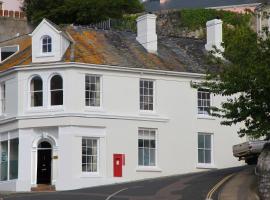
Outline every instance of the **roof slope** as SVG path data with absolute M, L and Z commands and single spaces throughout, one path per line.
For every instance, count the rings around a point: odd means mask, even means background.
M 208 67 L 206 60 L 206 53 L 204 49 L 205 41 L 196 39 L 186 38 L 160 37 L 158 41 L 158 53 L 156 54 L 147 53 L 145 49 L 136 41 L 136 34 L 129 32 L 97 30 L 91 29 L 80 29 L 69 26 L 66 30 L 75 42 L 74 47 L 74 61 L 71 55 L 72 47 L 70 46 L 63 58 L 63 62 L 76 62 L 92 64 L 98 64 L 119 66 L 137 68 L 153 69 L 182 72 L 205 73 Z M 22 36 L 6 42 L 0 43 L 0 47 L 12 44 L 18 44 L 22 45 L 18 54 L 0 65 L 0 69 L 1 71 L 17 65 L 31 64 L 31 40 L 30 36 Z
M 262 3 L 262 1 L 260 0 L 189 0 L 191 1 L 185 0 L 147 0 L 145 4 L 146 10 L 149 11 L 165 10 L 172 9 L 194 8 L 198 8 L 217 7 L 230 6 L 247 4 Z M 159 3 L 162 2 L 164 3 Z

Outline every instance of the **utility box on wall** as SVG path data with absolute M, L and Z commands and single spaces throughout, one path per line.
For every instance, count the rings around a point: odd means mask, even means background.
M 125 164 L 125 155 L 123 154 L 114 154 L 113 157 L 113 161 L 114 173 L 114 177 L 122 177 L 123 172 L 121 171 L 123 171 L 123 167 Z

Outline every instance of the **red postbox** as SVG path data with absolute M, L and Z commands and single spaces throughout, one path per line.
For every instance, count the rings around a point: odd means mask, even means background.
M 114 174 L 114 177 L 122 177 L 122 171 L 125 160 L 124 154 L 114 154 L 113 157 Z

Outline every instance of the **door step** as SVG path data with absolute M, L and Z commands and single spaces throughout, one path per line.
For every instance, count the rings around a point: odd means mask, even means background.
M 53 185 L 42 184 L 38 184 L 37 187 L 33 187 L 32 186 L 31 191 L 36 192 L 46 192 L 44 191 L 49 192 L 55 191 L 55 186 Z

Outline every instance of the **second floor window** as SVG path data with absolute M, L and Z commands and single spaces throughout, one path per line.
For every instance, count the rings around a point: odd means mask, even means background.
M 50 84 L 51 100 L 51 104 L 52 106 L 63 105 L 63 81 L 61 76 L 59 75 L 54 75 L 51 79 Z
M 44 36 L 42 39 L 42 52 L 44 53 L 48 53 L 52 52 L 52 38 L 49 36 Z
M 1 110 L 0 114 L 1 114 L 5 113 L 6 109 L 6 87 L 5 83 L 2 83 L 0 86 L 0 93 L 1 91 L 0 96 Z
M 92 75 L 86 75 L 85 78 L 85 105 L 87 106 L 96 107 L 100 107 L 101 103 L 101 83 L 100 76 Z
M 43 106 L 43 83 L 42 79 L 38 76 L 34 76 L 36 77 L 33 77 L 30 83 L 30 87 L 31 103 L 31 107 L 39 107 Z
M 198 89 L 197 95 L 198 105 L 198 114 L 209 115 L 210 113 L 211 99 L 210 92 L 208 90 L 204 89 Z
M 154 81 L 150 80 L 146 80 L 142 79 L 140 81 L 140 110 L 151 111 L 153 111 L 154 107 Z

